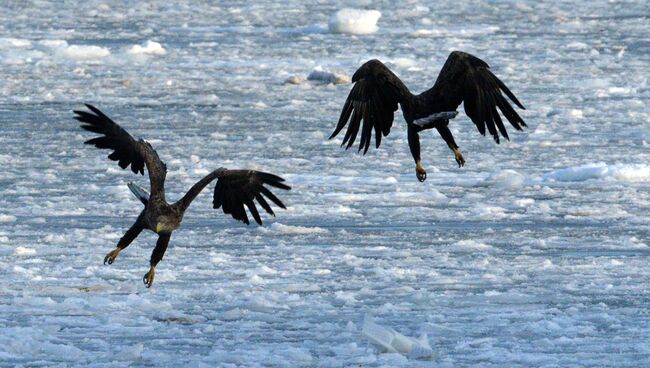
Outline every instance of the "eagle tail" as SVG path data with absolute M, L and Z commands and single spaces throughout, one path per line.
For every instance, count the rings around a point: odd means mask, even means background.
M 412 123 L 419 126 L 422 128 L 427 129 L 433 127 L 434 124 L 440 121 L 450 120 L 454 118 L 458 115 L 458 111 L 449 111 L 445 112 L 441 112 L 432 114 L 423 118 L 417 119 Z
M 132 182 L 130 182 L 127 184 L 132 193 L 146 206 L 148 202 L 150 195 L 145 189 Z

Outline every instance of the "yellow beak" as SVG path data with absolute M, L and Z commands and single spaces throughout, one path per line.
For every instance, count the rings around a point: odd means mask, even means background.
M 163 227 L 161 223 L 157 223 L 156 228 L 156 233 L 160 233 L 163 229 Z

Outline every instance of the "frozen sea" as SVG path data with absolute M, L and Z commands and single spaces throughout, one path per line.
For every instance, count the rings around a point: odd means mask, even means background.
M 650 6 L 647 1 L 447 1 L 359 2 L 239 1 L 177 5 L 148 2 L 2 2 L 0 12 L 0 367 L 181 367 L 479 367 L 650 367 L 650 73 Z M 522 133 L 509 129 L 511 141 L 499 145 L 482 136 L 463 112 L 450 124 L 468 164 L 461 170 L 436 132 L 423 134 L 423 159 L 429 175 L 425 184 L 417 182 L 400 111 L 388 139 L 364 157 L 328 139 L 351 85 L 311 82 L 284 84 L 288 77 L 306 78 L 315 69 L 350 76 L 362 62 L 374 57 L 385 61 L 414 92 L 431 87 L 450 50 L 468 51 L 486 60 L 528 108 L 521 114 L 531 128 Z M 89 137 L 71 116 L 85 101 L 96 105 L 135 135 L 148 139 L 168 164 L 168 199 L 177 198 L 195 181 L 218 166 L 261 169 L 283 175 L 294 189 L 281 195 L 288 207 L 259 227 L 240 224 L 211 208 L 211 190 L 206 190 L 192 206 L 159 267 L 151 290 L 141 283 L 156 236 L 145 232 L 109 267 L 101 262 L 142 209 L 125 184 L 131 181 L 147 186 L 147 179 L 122 170 L 102 152 L 82 143 Z M 365 315 L 408 336 L 426 335 L 437 356 L 426 361 L 380 351 L 359 334 Z M 381 11 L 375 34 L 355 35 L 329 32 L 330 16 L 346 6 Z

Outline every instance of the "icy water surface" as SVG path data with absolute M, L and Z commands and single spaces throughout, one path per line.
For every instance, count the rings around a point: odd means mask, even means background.
M 431 3 L 426 1 L 303 4 L 295 1 L 180 5 L 84 2 L 6 2 L 0 5 L 0 289 L 0 366 L 230 366 L 580 367 L 584 366 L 641 367 L 650 365 L 650 264 L 648 212 L 650 205 L 650 86 L 650 7 L 646 1 L 478 2 L 459 0 Z M 400 112 L 382 147 L 363 156 L 339 148 L 340 139 L 327 141 L 351 85 L 347 84 L 282 84 L 290 76 L 304 78 L 315 69 L 351 75 L 363 61 L 375 57 L 384 61 L 417 93 L 431 86 L 449 52 L 458 48 L 483 58 L 528 108 L 522 115 L 531 128 L 522 133 L 509 129 L 512 141 L 497 145 L 479 133 L 463 112 L 450 125 L 468 163 L 460 170 L 443 141 L 433 132 L 422 135 L 423 157 L 429 176 L 423 185 L 416 180 Z M 109 267 L 101 262 L 142 209 L 125 184 L 132 180 L 146 187 L 147 179 L 122 170 L 102 152 L 82 144 L 90 135 L 80 130 L 70 111 L 94 103 L 136 136 L 148 138 L 168 165 L 168 197 L 175 200 L 195 181 L 218 166 L 261 169 L 285 176 L 294 189 L 281 195 L 290 208 L 265 221 L 265 227 L 245 226 L 212 209 L 209 189 L 192 206 L 157 271 L 155 286 L 146 290 L 141 280 L 157 237 L 145 232 Z M 408 336 L 427 335 L 438 356 L 432 360 L 415 360 L 396 354 L 383 354 L 359 335 L 366 314 Z M 328 17 L 348 5 L 382 12 L 376 34 L 355 36 L 328 32 Z

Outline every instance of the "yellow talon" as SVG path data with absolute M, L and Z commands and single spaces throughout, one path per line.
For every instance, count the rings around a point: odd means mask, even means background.
M 146 287 L 149 288 L 152 286 L 154 280 L 155 274 L 155 267 L 151 266 L 149 272 L 146 273 L 143 278 L 143 281 Z
M 108 263 L 110 265 L 114 262 L 116 258 L 119 254 L 121 250 L 120 248 L 115 248 L 115 249 L 107 254 L 104 259 L 104 264 Z
M 427 176 L 426 171 L 423 166 L 422 166 L 420 161 L 417 161 L 416 164 L 416 175 L 418 179 L 420 182 L 424 182 L 425 181 Z
M 455 155 L 455 159 L 459 166 L 460 167 L 464 166 L 465 162 L 465 161 L 461 153 L 458 149 L 454 148 L 452 149 Z

